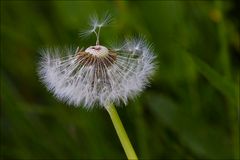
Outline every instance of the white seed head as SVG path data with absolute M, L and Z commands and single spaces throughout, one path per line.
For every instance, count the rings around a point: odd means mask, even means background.
M 53 94 L 59 99 L 72 105 L 79 106 L 81 105 L 87 108 L 90 108 L 96 104 L 104 107 L 110 103 L 118 103 L 123 102 L 126 104 L 129 98 L 132 98 L 142 91 L 146 87 L 149 82 L 149 79 L 153 73 L 155 67 L 154 62 L 155 57 L 148 44 L 143 38 L 134 38 L 130 39 L 127 39 L 116 49 L 97 44 L 89 47 L 84 51 L 78 49 L 66 48 L 61 49 L 57 47 L 53 48 L 49 48 L 41 51 L 42 58 L 39 64 L 39 75 L 42 81 Z M 63 53 L 67 55 L 67 56 L 60 57 Z

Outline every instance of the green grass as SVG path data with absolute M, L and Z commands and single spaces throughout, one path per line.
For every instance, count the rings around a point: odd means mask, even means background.
M 107 159 L 125 159 L 126 157 L 107 112 L 98 108 L 88 111 L 80 107 L 76 108 L 64 104 L 56 100 L 39 81 L 36 70 L 39 59 L 39 49 L 46 46 L 72 44 L 86 47 L 95 43 L 93 36 L 88 39 L 83 39 L 77 36 L 80 30 L 86 28 L 89 15 L 94 13 L 103 14 L 108 10 L 113 16 L 116 22 L 101 31 L 101 43 L 106 44 L 126 35 L 137 35 L 141 33 L 151 42 L 157 58 L 158 67 L 149 87 L 138 97 L 130 102 L 126 107 L 122 106 L 117 109 L 130 139 L 139 158 L 146 159 L 239 159 L 239 153 L 239 74 L 240 63 L 239 44 L 239 35 L 235 4 L 235 1 L 206 1 L 140 1 L 136 2 L 116 1 L 53 1 L 49 2 L 39 1 L 1 1 L 1 115 L 1 148 L 0 159 Z

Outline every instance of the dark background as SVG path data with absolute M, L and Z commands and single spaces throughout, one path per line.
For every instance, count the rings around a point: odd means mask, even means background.
M 81 107 L 75 108 L 58 101 L 46 90 L 45 86 L 41 84 L 37 75 L 37 66 L 40 56 L 38 52 L 41 47 L 60 45 L 77 45 L 86 47 L 95 43 L 94 35 L 87 39 L 80 38 L 78 32 L 86 28 L 89 16 L 95 13 L 101 15 L 108 11 L 113 15 L 115 22 L 101 31 L 101 44 L 114 43 L 116 39 L 120 39 L 127 35 L 137 35 L 141 33 L 152 43 L 157 59 L 158 67 L 149 87 L 138 97 L 126 106 L 118 106 L 118 111 L 139 158 L 148 159 L 158 158 L 165 159 L 239 159 L 239 75 L 238 77 L 240 63 L 239 42 L 238 1 L 209 1 L 205 0 L 201 1 L 136 1 L 132 2 L 118 1 L 18 1 L 1 1 L 1 140 L 1 158 L 28 159 L 101 159 L 126 158 L 110 119 L 106 111 L 98 108 L 88 111 Z

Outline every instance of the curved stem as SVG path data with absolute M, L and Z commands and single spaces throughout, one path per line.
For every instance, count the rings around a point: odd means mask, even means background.
M 138 159 L 135 152 L 133 148 L 126 132 L 121 121 L 117 112 L 114 105 L 113 104 L 109 104 L 111 105 L 106 106 L 106 108 L 109 114 L 114 126 L 121 143 L 124 150 L 128 159 L 136 159 L 136 160 Z

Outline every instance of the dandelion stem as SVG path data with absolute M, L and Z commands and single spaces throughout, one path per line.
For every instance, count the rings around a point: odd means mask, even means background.
M 135 152 L 133 148 L 126 132 L 121 121 L 117 112 L 114 105 L 112 104 L 111 104 L 106 107 L 112 121 L 119 138 L 123 148 L 125 152 L 128 159 L 138 159 Z

